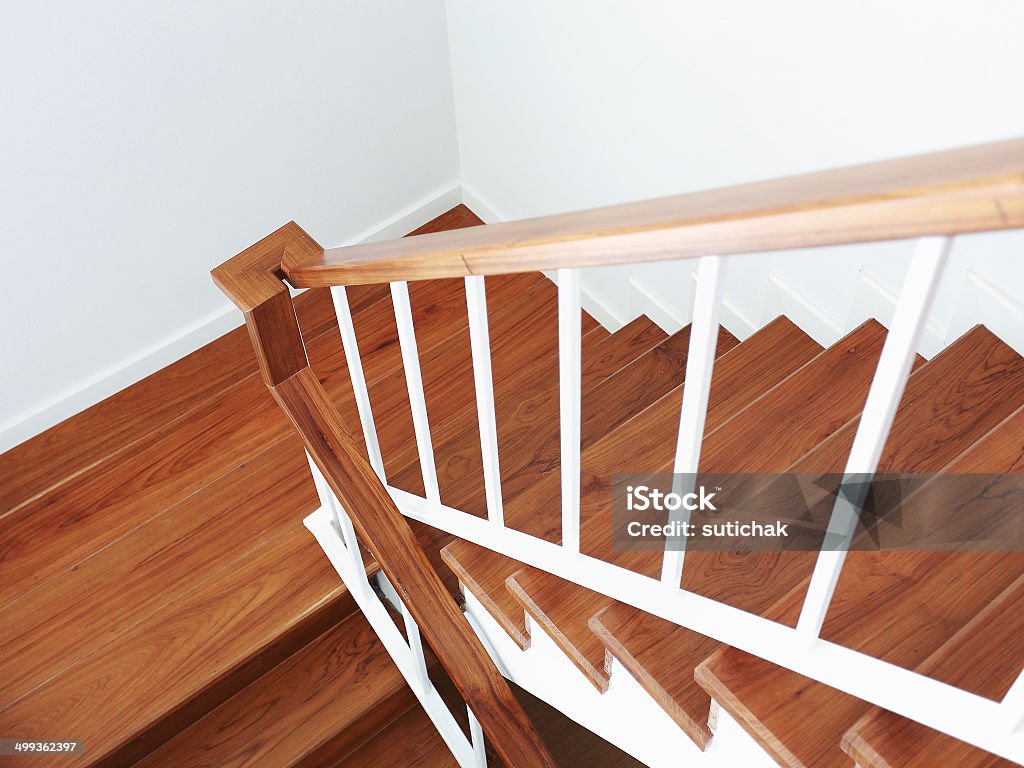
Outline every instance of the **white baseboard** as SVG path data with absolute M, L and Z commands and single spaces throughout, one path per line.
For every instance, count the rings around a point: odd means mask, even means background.
M 5 451 L 99 402 L 196 350 L 242 324 L 241 316 L 232 305 L 225 303 L 222 307 L 176 332 L 109 366 L 29 409 L 15 415 L 0 425 L 0 452 Z M 400 237 L 456 206 L 463 200 L 462 189 L 458 181 L 453 181 L 404 207 L 396 213 L 344 242 L 330 244 L 336 246 Z

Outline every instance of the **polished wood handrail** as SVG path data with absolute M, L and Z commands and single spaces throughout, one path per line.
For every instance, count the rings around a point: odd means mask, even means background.
M 295 287 L 346 285 L 506 273 L 735 254 L 1024 227 L 1024 138 L 603 208 L 313 252 L 297 249 L 285 254 L 282 270 Z
M 293 422 L 308 451 L 350 517 L 362 543 L 376 559 L 506 765 L 527 768 L 554 768 L 554 761 L 497 667 L 445 588 L 407 522 L 359 450 L 308 363 L 288 289 L 282 278 L 281 261 L 288 256 L 307 259 L 323 249 L 293 221 L 213 270 L 214 281 L 244 314 L 265 382 L 278 403 Z

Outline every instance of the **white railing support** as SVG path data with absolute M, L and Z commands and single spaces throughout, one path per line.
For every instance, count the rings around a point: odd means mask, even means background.
M 427 691 L 432 684 L 429 677 L 419 628 L 405 604 L 401 601 L 400 606 L 406 632 L 407 641 L 413 656 L 415 678 L 412 682 L 422 691 Z
M 1000 703 L 1000 712 L 1006 714 L 1003 718 L 1003 725 L 1007 732 L 1012 733 L 1024 730 L 1024 670 L 1018 676 Z
M 701 258 L 698 265 L 695 302 L 683 388 L 679 428 L 673 470 L 673 492 L 680 494 L 690 492 L 694 488 L 681 488 L 683 475 L 691 479 L 698 471 L 719 330 L 719 315 L 724 287 L 725 264 L 720 256 L 706 256 Z M 666 538 L 666 546 L 660 579 L 671 591 L 679 588 L 683 571 L 685 552 L 685 536 Z M 681 526 L 689 521 L 690 513 L 683 508 L 670 513 L 668 520 Z
M 484 276 L 470 276 L 465 278 L 465 286 L 479 428 L 488 518 L 497 525 L 504 525 L 500 469 L 489 336 L 485 281 Z
M 918 240 L 868 394 L 844 471 L 844 478 L 859 478 L 861 487 L 877 468 L 917 352 L 918 344 L 951 247 L 951 237 L 926 237 Z M 833 549 L 823 549 L 819 554 L 796 629 L 810 642 L 818 638 L 840 575 L 850 540 L 856 528 L 860 503 L 839 493 L 826 533 L 826 542 L 844 542 Z
M 484 733 L 480 724 L 471 708 L 467 704 L 467 710 L 470 733 L 470 739 L 473 751 L 474 760 L 476 761 L 476 768 L 487 768 L 487 762 Z
M 440 497 L 435 465 L 424 391 L 407 282 L 397 281 L 390 284 L 398 334 L 415 434 L 426 498 L 436 502 L 440 502 Z
M 562 546 L 570 551 L 580 552 L 580 456 L 581 434 L 581 373 L 582 369 L 581 334 L 581 304 L 580 275 L 578 269 L 559 269 L 557 273 L 558 291 L 559 402 L 560 408 L 560 457 L 562 528 Z
M 363 371 L 352 317 L 345 286 L 332 286 L 331 294 L 337 318 L 345 356 L 361 426 L 370 464 L 382 482 L 386 482 L 385 470 L 375 428 L 367 387 Z
M 356 535 L 352 522 L 320 470 L 307 451 L 306 455 L 315 487 L 323 509 L 327 510 L 336 529 L 348 561 L 348 568 L 351 575 L 347 584 L 350 591 L 364 595 L 372 593 L 372 588 L 369 582 Z

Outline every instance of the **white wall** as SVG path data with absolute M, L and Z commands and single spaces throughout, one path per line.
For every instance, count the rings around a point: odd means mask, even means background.
M 0 442 L 10 445 L 185 353 L 240 322 L 209 278 L 208 270 L 293 217 L 326 247 L 346 241 L 457 182 L 458 162 L 443 0 L 363 3 L 356 0 L 164 2 L 41 0 L 34 2 L 0 2 L 0 213 L 4 238 L 1 310 L 4 367 L 0 382 Z
M 780 4 L 748 0 L 632 2 L 583 2 L 447 0 L 463 183 L 501 218 L 520 218 L 712 187 L 1024 135 L 1024 100 L 1018 97 L 1024 65 L 1024 4 L 1016 0 L 869 0 L 853 3 L 802 0 Z M 824 339 L 858 323 L 879 300 L 865 296 L 861 268 L 890 291 L 899 290 L 909 243 L 739 258 L 731 272 L 727 295 L 734 327 L 758 326 L 783 308 L 802 317 Z M 930 352 L 982 316 L 964 312 L 975 300 L 965 276 L 969 266 L 1024 302 L 1024 245 L 1017 235 L 961 239 L 934 318 Z M 685 270 L 656 267 L 629 269 L 626 277 L 685 317 L 692 293 Z M 643 307 L 624 289 L 623 269 L 586 276 L 585 288 L 624 320 Z

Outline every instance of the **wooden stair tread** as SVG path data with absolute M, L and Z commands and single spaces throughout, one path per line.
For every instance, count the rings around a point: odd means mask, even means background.
M 458 764 L 424 710 L 417 705 L 331 768 L 383 768 L 389 766 L 400 766 L 404 768 L 457 768 Z
M 72 569 L 63 571 L 47 583 L 46 589 L 19 598 L 4 608 L 5 621 L 0 626 L 0 646 L 6 650 L 0 661 L 0 709 L 129 630 L 163 606 L 184 597 L 195 585 L 195 574 L 203 574 L 203 579 L 218 578 L 265 538 L 278 535 L 319 506 L 299 440 L 295 437 L 281 442 L 92 555 Z
M 144 621 L 0 712 L 0 730 L 18 739 L 48 731 L 51 723 L 59 722 L 89 744 L 86 754 L 68 757 L 67 765 L 92 765 L 103 759 L 128 762 L 145 754 L 237 690 L 239 681 L 251 679 L 255 671 L 269 668 L 351 612 L 353 606 L 345 588 L 311 536 L 295 526 L 261 544 L 217 578 L 200 583 L 192 592 L 148 616 Z M 39 764 L 38 755 L 25 758 L 25 766 Z
M 4 493 L 24 493 L 24 502 L 0 515 L 0 599 L 5 616 L 18 618 L 0 627 L 0 642 L 13 652 L 0 660 L 0 731 L 28 737 L 59 718 L 90 742 L 85 755 L 67 764 L 120 763 L 136 760 L 351 613 L 355 605 L 300 519 L 318 505 L 299 440 L 259 379 L 244 327 L 43 435 L 38 442 L 0 456 Z M 329 292 L 314 288 L 295 299 L 311 365 L 360 445 L 362 438 Z M 354 317 L 374 312 L 390 300 L 387 285 L 353 287 L 347 292 Z M 30 473 L 19 479 L 5 470 L 41 452 L 51 454 L 44 473 L 54 481 L 36 488 Z M 60 466 L 79 441 L 87 458 Z M 110 439 L 91 442 L 80 433 L 109 429 Z M 196 365 L 220 387 L 208 387 L 193 374 Z M 448 534 L 423 536 L 423 541 L 447 543 Z M 236 356 L 245 375 L 233 380 Z
M 701 657 L 711 654 L 719 645 L 716 641 L 628 605 L 614 602 L 589 619 L 589 628 L 606 652 L 605 672 L 610 673 L 610 657 L 614 657 L 641 685 L 702 750 L 706 748 L 712 735 L 708 722 L 711 703 L 709 694 L 696 683 L 690 675 L 680 674 L 675 662 L 679 643 L 686 643 Z
M 1024 360 L 984 328 L 978 326 L 926 364 L 917 368 L 910 378 L 879 464 L 879 472 L 936 472 L 997 425 L 1024 402 Z M 701 552 L 688 559 L 682 583 L 685 588 L 743 609 L 761 614 L 809 576 L 817 559 L 817 551 L 786 552 L 766 551 L 762 552 Z M 796 474 L 842 473 L 860 419 L 855 417 L 787 469 Z M 861 602 L 863 591 L 852 602 L 850 615 L 860 617 L 862 625 L 876 625 Z M 853 569 L 846 570 L 846 583 L 863 586 L 862 577 Z M 786 615 L 775 614 L 773 618 L 793 625 L 798 617 L 797 609 Z M 841 643 L 845 639 L 826 630 L 822 635 Z M 868 602 L 873 606 L 888 607 L 876 599 Z M 883 649 L 857 648 L 871 654 Z M 765 585 L 763 589 L 750 589 L 751 584 Z M 853 552 L 856 558 L 873 553 Z
M 590 356 L 584 356 L 582 375 L 582 384 L 584 388 L 590 384 L 592 379 L 603 380 L 630 362 L 667 339 L 669 335 L 648 318 L 641 315 L 595 345 Z
M 241 326 L 196 351 L 0 455 L 0 517 L 13 512 L 27 502 L 70 477 L 82 472 L 213 397 L 220 391 L 258 372 L 247 330 Z M 322 289 L 313 289 L 296 297 L 296 310 L 305 338 L 313 338 L 336 326 L 328 293 Z
M 747 405 L 761 403 L 762 386 L 772 391 L 765 399 L 786 388 L 794 377 L 805 379 L 828 370 L 835 364 L 834 357 L 844 353 L 833 350 L 824 352 L 786 319 L 779 319 L 716 362 L 717 378 L 713 379 L 708 411 L 705 445 L 713 445 L 718 428 L 746 415 Z M 528 613 L 552 635 L 575 663 L 600 690 L 607 686 L 607 673 L 594 674 L 594 670 L 602 669 L 607 647 L 589 626 L 589 619 L 617 603 L 602 595 L 534 569 L 522 569 L 509 582 L 518 587 L 514 593 Z M 589 514 L 585 529 L 590 535 L 590 551 L 607 559 L 654 574 L 660 569 L 661 556 L 659 552 L 618 553 L 611 547 L 607 513 L 609 478 L 615 467 L 622 465 L 625 442 L 618 451 L 613 448 L 607 451 L 605 465 L 594 473 L 599 475 L 597 482 L 585 482 Z M 701 746 L 706 746 L 708 738 L 706 726 L 709 702 L 693 684 L 683 683 L 683 690 L 689 689 L 687 719 L 682 724 L 687 733 Z M 695 651 L 701 654 L 690 661 L 691 667 L 708 653 L 707 638 L 683 629 L 677 638 L 684 651 L 684 659 Z M 674 442 L 667 433 L 661 438 L 668 445 L 657 459 L 663 472 L 670 471 Z M 862 335 L 872 339 L 874 329 L 869 328 Z M 626 667 L 639 678 L 639 672 L 627 663 Z M 659 421 L 670 420 L 669 414 L 659 415 Z M 595 505 L 604 505 L 603 517 Z M 744 382 L 745 388 L 734 385 L 737 380 Z M 762 375 L 750 376 L 752 369 Z M 527 601 L 524 593 L 532 587 Z M 629 437 L 636 441 L 640 433 Z M 678 399 L 673 405 L 677 414 Z
M 492 354 L 492 373 L 496 400 L 504 381 L 517 369 L 498 363 L 512 356 L 521 366 L 549 356 L 552 352 L 556 288 L 549 282 L 530 275 L 497 279 L 496 284 L 510 287 L 505 301 L 492 299 L 493 289 L 488 283 L 488 313 Z M 476 416 L 472 361 L 467 326 L 457 329 L 441 343 L 428 349 L 419 348 L 432 442 L 436 450 L 444 450 L 450 423 L 476 424 Z M 381 444 L 389 484 L 422 496 L 423 490 L 404 370 L 398 365 L 391 374 L 370 388 L 371 403 L 379 404 L 374 411 L 374 422 L 395 435 L 394 440 Z M 511 343 L 513 336 L 507 332 L 518 323 L 541 342 L 537 358 L 524 357 L 523 349 L 516 350 Z M 466 445 L 473 468 L 480 467 L 479 447 Z M 463 296 L 463 322 L 468 324 Z M 531 355 L 535 349 L 527 345 L 526 355 Z M 524 290 L 522 284 L 524 278 L 530 283 Z M 435 466 L 444 454 L 435 457 Z M 463 414 L 470 408 L 473 414 Z
M 269 765 L 279 768 L 325 762 L 331 756 L 343 755 L 390 721 L 397 706 L 387 701 L 395 697 L 400 708 L 408 707 L 413 694 L 365 618 L 358 612 L 333 627 L 140 761 L 136 768 L 236 768 Z M 253 722 L 261 723 L 258 733 L 252 731 Z
M 216 394 L 206 402 L 26 504 L 0 520 L 0 606 L 21 595 L 119 537 L 292 434 L 291 426 L 273 401 L 258 375 L 252 375 Z M 332 368 L 344 367 L 340 351 L 333 355 L 324 350 L 337 345 L 336 332 L 327 332 L 308 342 L 310 359 L 333 358 Z M 347 382 L 347 376 L 333 381 L 332 393 L 337 397 Z
M 1024 651 L 1020 639 L 1024 633 L 1024 577 L 1018 566 L 1016 580 L 921 665 L 918 671 L 955 686 L 969 690 L 994 700 L 1003 698 L 1024 665 Z M 897 765 L 910 768 L 947 764 L 965 768 L 985 768 L 1015 765 L 1011 762 L 891 712 L 873 706 L 842 738 L 842 748 L 864 768 Z
M 593 341 L 593 330 L 584 336 L 582 375 L 585 397 L 591 389 L 633 359 L 636 354 L 642 354 L 668 337 L 652 323 L 639 319 L 610 336 Z M 504 586 L 505 578 L 515 572 L 521 564 L 512 559 L 466 541 L 456 540 L 443 549 L 442 558 L 463 585 L 469 585 L 471 591 L 486 602 L 494 594 L 504 603 L 514 605 Z M 551 393 L 549 384 L 538 375 L 538 367 L 533 365 L 507 377 L 507 386 L 521 391 L 520 403 L 537 403 L 538 411 L 558 393 Z M 541 420 L 531 440 L 523 442 L 527 447 L 552 436 L 557 440 L 557 402 L 554 411 Z M 478 425 L 473 421 L 466 424 L 458 437 L 450 438 L 454 446 L 438 452 L 441 457 L 458 455 L 457 443 L 478 442 Z M 521 610 L 513 621 L 499 619 L 513 640 L 525 648 L 529 643 Z M 496 419 L 505 424 L 515 415 L 496 406 Z M 509 613 L 494 607 L 491 612 L 505 618 Z M 500 464 L 503 474 L 510 469 L 508 462 Z M 467 501 L 465 497 L 457 496 L 452 500 L 456 503 Z M 506 438 L 512 430 L 507 426 L 502 433 Z M 442 473 L 443 459 L 438 465 L 440 479 Z M 456 487 L 449 481 L 449 489 Z M 473 565 L 478 561 L 486 565 Z M 548 372 L 557 376 L 556 370 Z
M 821 636 L 906 668 L 919 669 L 954 636 L 961 637 L 958 661 L 951 669 L 964 670 L 978 666 L 1008 686 L 1024 663 L 1024 652 L 991 654 L 984 649 L 989 632 L 970 633 L 979 616 L 1015 584 L 1024 565 L 1024 552 L 852 551 L 848 556 Z M 880 463 L 880 471 L 1011 472 L 1024 470 L 1020 437 L 1024 423 L 1024 359 L 980 326 L 964 336 L 912 376 Z M 724 650 L 705 662 L 702 674 L 709 691 L 730 690 L 725 705 L 738 707 L 733 714 L 755 737 L 769 739 L 778 759 L 796 760 L 785 765 L 817 765 L 840 759 L 838 746 L 843 735 L 870 707 L 866 703 L 804 677 L 759 660 L 753 661 L 735 649 Z M 805 582 L 772 609 L 772 618 L 796 617 L 802 600 Z M 983 695 L 997 695 L 990 678 L 958 677 L 956 684 Z M 811 454 L 801 464 L 828 471 L 827 460 Z M 904 521 L 915 515 L 914 496 L 904 502 Z M 813 717 L 816 738 L 810 739 L 800 724 Z M 843 455 L 822 444 L 838 463 Z M 924 447 L 919 454 L 912 449 L 916 440 Z M 937 666 L 927 672 L 943 679 Z M 1017 637 L 1024 627 L 1015 626 Z
M 494 374 L 502 377 L 494 382 L 495 419 L 498 433 L 499 461 L 504 501 L 511 497 L 512 483 L 527 469 L 524 465 L 536 451 L 543 451 L 553 439 L 557 441 L 557 410 L 552 414 L 550 406 L 552 397 L 557 397 L 557 356 L 551 354 L 541 359 L 522 359 L 520 367 L 504 366 Z M 479 427 L 471 374 L 466 382 L 470 391 L 464 394 L 470 406 L 449 420 L 432 438 L 435 451 L 435 463 L 442 500 L 445 504 L 479 516 L 486 516 L 486 511 Z M 598 327 L 589 329 L 582 337 L 582 348 L 585 359 L 593 347 L 604 340 L 603 330 Z M 407 467 L 395 481 L 399 484 L 411 469 Z
M 717 360 L 708 419 L 709 429 L 757 397 L 761 387 L 777 383 L 819 353 L 821 348 L 788 320 L 781 317 Z M 670 460 L 674 449 L 681 395 L 680 391 L 673 391 L 610 434 L 598 440 L 582 454 L 582 505 L 595 518 L 606 508 L 610 472 L 622 466 L 623 456 L 631 456 L 638 466 Z M 467 542 L 458 541 L 446 547 L 445 562 L 457 572 L 464 583 L 518 643 L 524 646 L 529 641 L 524 630 L 523 607 L 504 586 L 506 579 L 521 569 L 523 564 Z M 521 496 L 506 517 L 511 516 L 515 527 L 523 526 L 522 514 L 533 511 L 529 532 L 558 540 L 560 519 L 557 509 L 546 510 L 535 502 L 558 491 L 557 476 L 549 488 L 539 488 Z M 593 636 L 587 627 L 587 619 L 612 602 L 594 592 L 591 602 L 574 593 L 576 586 L 565 582 L 565 601 L 587 605 L 588 612 L 581 623 L 560 627 L 560 631 L 572 642 L 589 643 Z M 575 659 L 582 668 L 603 669 L 604 654 L 603 650 L 591 655 L 580 655 Z

